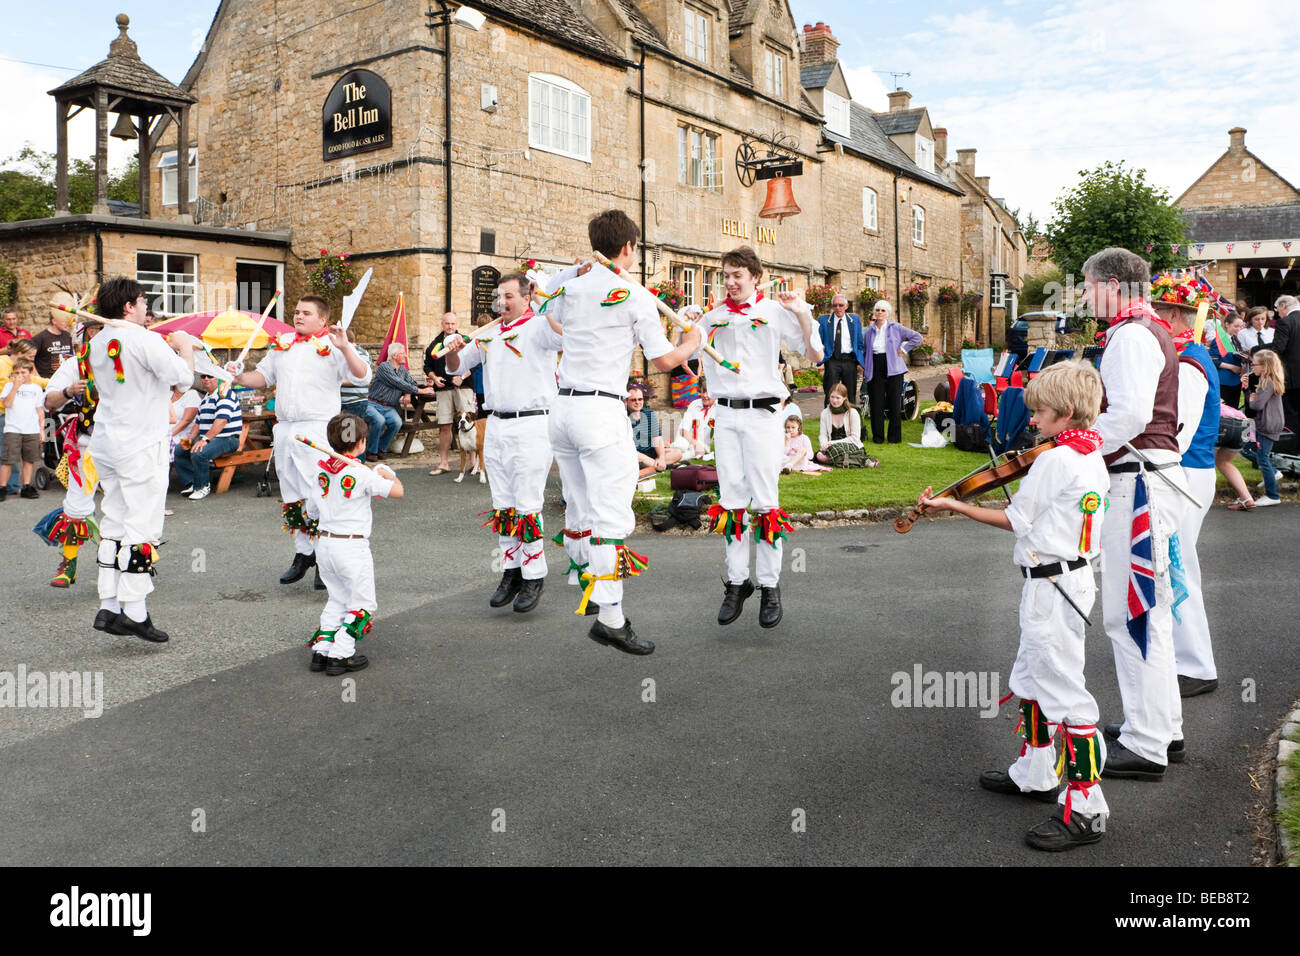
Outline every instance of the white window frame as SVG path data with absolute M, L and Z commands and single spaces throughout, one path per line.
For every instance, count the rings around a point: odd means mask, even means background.
M 591 163 L 591 96 L 586 90 L 564 77 L 542 73 L 531 73 L 529 77 L 529 146 L 533 148 Z M 551 122 L 559 109 L 567 119 L 562 127 Z M 537 115 L 538 105 L 544 105 L 546 111 L 544 120 Z M 581 104 L 582 110 L 575 111 L 571 104 Z M 539 104 L 539 96 L 545 100 L 545 104 Z
M 157 166 L 160 172 L 162 202 L 164 206 L 178 206 L 177 192 L 178 186 L 178 150 L 172 149 L 161 153 Z M 189 153 L 190 174 L 189 179 L 190 203 L 196 202 L 198 197 L 198 177 L 197 148 L 191 147 Z
M 721 159 L 721 144 L 719 134 L 686 125 L 679 125 L 677 137 L 678 161 L 678 184 L 718 191 L 722 189 L 724 164 Z
M 271 266 L 276 269 L 276 288 L 284 290 L 284 263 L 280 262 L 264 260 L 255 260 L 243 258 L 236 258 L 236 275 L 239 265 Z M 281 296 L 277 301 L 271 313 L 277 319 L 284 320 L 284 296 Z M 236 298 L 231 304 L 231 308 L 237 307 L 238 297 L 238 289 L 236 285 Z
M 923 246 L 925 243 L 925 211 L 922 206 L 914 204 L 912 207 L 912 238 L 915 245 Z
M 136 281 L 143 285 L 151 306 L 161 296 L 162 308 L 154 308 L 156 316 L 183 315 L 200 309 L 198 282 L 198 254 L 141 249 L 136 251 Z M 163 268 L 161 272 L 140 270 L 140 259 L 141 255 L 163 256 Z M 170 259 L 183 257 L 193 260 L 193 273 L 172 271 Z M 174 298 L 189 297 L 189 307 L 178 301 L 179 308 L 175 310 L 169 308 Z M 178 281 L 172 277 L 180 277 Z
M 862 192 L 863 196 L 863 228 L 875 231 L 879 229 L 878 218 L 879 201 L 877 192 L 869 187 L 864 187 Z
M 680 288 L 686 305 L 697 303 L 696 299 L 698 268 L 693 265 L 679 265 L 673 268 L 673 279 Z
M 864 288 L 873 290 L 874 291 L 879 291 L 881 282 L 881 276 L 870 274 L 866 274 L 864 277 Z
M 1005 308 L 1006 291 L 1004 278 L 1000 276 L 993 276 L 991 279 L 990 294 L 990 308 Z
M 766 92 L 773 96 L 780 98 L 785 97 L 785 59 L 783 54 L 770 47 L 765 47 L 765 68 Z
M 826 128 L 832 132 L 846 137 L 850 135 L 850 115 L 849 100 L 826 88 L 823 92 L 825 123 Z
M 720 304 L 726 297 L 725 287 L 723 283 L 723 274 L 721 269 L 705 269 L 705 299 L 698 304 L 704 305 L 710 295 L 715 305 Z
M 684 6 L 684 50 L 687 57 L 707 65 L 709 61 L 708 17 L 690 7 Z
M 915 139 L 915 160 L 918 167 L 927 172 L 934 173 L 934 142 L 918 133 Z

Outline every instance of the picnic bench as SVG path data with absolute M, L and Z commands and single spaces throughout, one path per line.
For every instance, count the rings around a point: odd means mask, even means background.
M 255 442 L 266 442 L 265 447 L 247 448 L 251 426 L 258 422 L 266 422 L 274 417 L 273 413 L 265 413 L 261 415 L 245 415 L 237 448 L 233 453 L 213 459 L 212 468 L 220 469 L 214 493 L 219 494 L 226 492 L 229 488 L 236 468 L 241 465 L 268 462 L 273 452 L 269 434 L 254 437 Z

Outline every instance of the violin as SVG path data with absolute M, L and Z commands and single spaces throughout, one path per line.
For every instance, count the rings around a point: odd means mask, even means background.
M 1036 459 L 1047 450 L 1056 447 L 1056 439 L 1050 439 L 1000 462 L 994 462 L 964 476 L 930 497 L 950 497 L 963 501 L 979 497 L 988 492 L 996 490 L 1025 476 Z M 914 505 L 906 514 L 894 520 L 894 529 L 899 533 L 906 533 L 925 511 L 921 505 Z

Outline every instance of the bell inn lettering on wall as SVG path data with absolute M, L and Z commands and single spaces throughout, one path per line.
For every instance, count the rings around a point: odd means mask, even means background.
M 748 240 L 752 239 L 760 243 L 776 244 L 776 232 L 774 227 L 758 225 L 752 233 L 749 223 L 733 219 L 723 218 L 721 222 L 722 226 L 721 231 L 723 235 Z
M 343 74 L 330 91 L 322 110 L 323 132 L 322 156 L 325 161 L 390 147 L 392 143 L 391 94 L 388 84 L 373 71 L 357 69 Z

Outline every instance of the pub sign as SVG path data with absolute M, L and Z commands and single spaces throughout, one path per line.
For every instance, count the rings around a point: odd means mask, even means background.
M 344 73 L 331 90 L 322 109 L 323 133 L 322 148 L 323 160 L 329 161 L 357 154 L 391 147 L 392 141 L 391 95 L 389 86 L 379 75 L 369 70 L 358 69 Z

